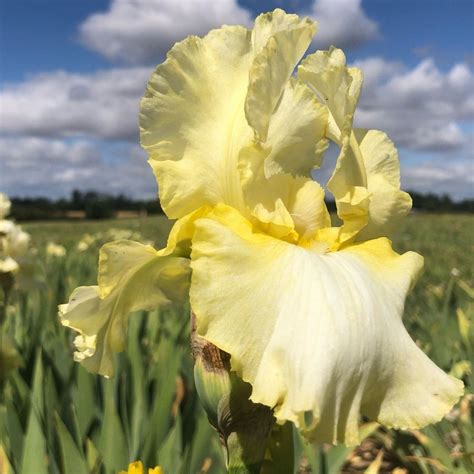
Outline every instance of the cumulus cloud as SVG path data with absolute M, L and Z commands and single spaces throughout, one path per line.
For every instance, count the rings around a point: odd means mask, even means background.
M 128 68 L 119 68 L 85 74 L 75 74 L 62 71 L 45 73 L 33 76 L 23 82 L 9 85 L 0 90 L 0 105 L 2 109 L 2 119 L 0 123 L 0 133 L 45 137 L 90 137 L 138 141 L 138 104 L 153 66 L 136 66 Z M 108 11 L 90 16 L 80 27 L 82 37 L 87 44 L 111 58 L 119 58 L 136 62 L 142 62 L 148 59 L 154 64 L 160 60 L 160 56 L 173 42 L 190 33 L 203 34 L 213 27 L 226 23 L 240 23 L 250 25 L 252 15 L 234 0 L 206 1 L 195 0 L 187 2 L 136 0 L 112 0 Z M 352 35 L 355 30 L 367 36 L 377 28 L 365 15 L 358 0 L 316 0 L 308 14 L 320 17 L 321 23 L 325 25 L 319 36 L 319 46 L 325 41 L 324 31 L 332 32 L 335 45 L 346 45 L 343 35 Z M 337 14 L 343 1 L 344 15 Z M 163 48 L 157 54 L 157 48 Z
M 166 53 L 174 43 L 191 34 L 204 35 L 211 29 L 226 24 L 239 24 L 251 27 L 253 20 L 253 14 L 238 4 L 237 0 L 189 0 L 184 2 L 173 0 L 154 1 L 150 0 L 112 0 L 108 11 L 93 14 L 79 26 L 80 37 L 85 45 L 113 61 L 119 60 L 134 64 L 155 64 L 161 61 Z M 298 12 L 318 20 L 320 27 L 314 43 L 321 49 L 333 45 L 347 49 L 355 48 L 379 35 L 377 24 L 366 15 L 362 8 L 361 0 L 315 0 L 309 9 Z
M 386 61 L 382 58 L 370 58 L 354 63 L 364 71 L 365 82 L 358 111 L 356 117 L 356 125 L 365 127 L 382 129 L 387 132 L 398 145 L 414 150 L 441 152 L 467 147 L 467 140 L 460 127 L 461 122 L 474 120 L 474 74 L 465 63 L 456 64 L 447 72 L 440 71 L 431 58 L 425 59 L 412 69 L 407 69 L 403 65 Z
M 357 48 L 368 41 L 378 37 L 380 33 L 376 22 L 368 17 L 363 9 L 361 0 L 316 0 L 309 11 L 304 13 L 318 21 L 319 25 L 319 29 L 314 41 L 314 43 L 318 49 L 325 49 L 332 45 L 347 50 Z
M 420 164 L 402 167 L 402 184 L 405 189 L 415 190 L 419 192 L 441 194 L 449 194 L 455 199 L 473 198 L 474 192 L 474 165 L 472 161 L 464 158 L 453 158 L 448 161 L 444 160 L 427 160 Z
M 60 71 L 36 75 L 23 82 L 6 86 L 0 92 L 0 103 L 2 111 L 2 119 L 0 123 L 0 132 L 7 134 L 16 134 L 57 137 L 84 136 L 112 139 L 125 139 L 138 140 L 138 114 L 139 100 L 143 93 L 152 69 L 145 67 L 136 67 L 124 69 L 115 69 L 85 74 L 75 74 Z
M 81 139 L 77 140 L 60 140 L 28 137 L 22 138 L 5 137 L 0 139 L 0 160 L 2 164 L 2 191 L 12 195 L 32 196 L 45 195 L 52 197 L 60 197 L 68 194 L 74 189 L 93 189 L 114 194 L 122 193 L 130 196 L 152 198 L 156 195 L 157 187 L 151 170 L 146 162 L 145 154 L 137 145 L 125 144 L 113 144 Z
M 196 0 L 186 1 L 166 0 L 162 1 L 144 0 L 112 0 L 109 9 L 105 12 L 93 14 L 80 25 L 80 36 L 85 45 L 112 60 L 123 60 L 127 62 L 136 64 L 145 63 L 158 63 L 174 43 L 191 34 L 202 35 L 211 29 L 226 24 L 236 24 L 251 25 L 251 15 L 249 11 L 239 6 L 236 0 Z
M 252 15 L 234 0 L 184 2 L 136 0 L 112 0 L 108 11 L 90 16 L 80 27 L 82 40 L 89 46 L 112 60 L 121 60 L 136 65 L 89 73 L 50 72 L 33 76 L 20 83 L 7 85 L 0 89 L 0 157 L 2 165 L 2 186 L 14 194 L 44 194 L 55 196 L 67 194 L 72 188 L 93 189 L 150 197 L 155 194 L 156 184 L 138 144 L 138 106 L 147 81 L 154 65 L 159 62 L 172 43 L 191 33 L 204 34 L 211 28 L 227 23 L 251 24 Z M 466 63 L 455 64 L 449 71 L 441 71 L 431 58 L 426 58 L 413 68 L 378 57 L 372 57 L 355 63 L 364 70 L 365 82 L 355 125 L 385 130 L 401 149 L 402 161 L 406 150 L 437 152 L 438 158 L 416 165 L 406 162 L 402 168 L 405 187 L 425 191 L 451 192 L 457 196 L 472 193 L 472 170 L 468 157 L 473 158 L 474 145 L 463 124 L 474 120 L 474 75 Z M 307 11 L 301 12 L 317 19 L 321 25 L 314 44 L 320 49 L 332 44 L 345 49 L 356 46 L 378 35 L 377 25 L 364 13 L 360 0 L 316 0 Z M 317 176 L 325 182 L 330 173 L 326 165 Z M 327 165 L 333 165 L 335 152 L 326 159 Z

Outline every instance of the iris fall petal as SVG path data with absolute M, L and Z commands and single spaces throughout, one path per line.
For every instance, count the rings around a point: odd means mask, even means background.
M 83 364 L 88 370 L 107 376 L 112 376 L 114 372 L 113 363 L 113 353 L 124 351 L 126 343 L 126 335 L 129 313 L 139 310 L 152 310 L 174 301 L 182 301 L 188 291 L 189 271 L 189 261 L 185 258 L 170 256 L 162 256 L 150 246 L 130 241 L 118 241 L 102 246 L 99 262 L 99 286 L 79 287 L 72 294 L 68 303 L 58 307 L 62 324 L 80 332 L 75 341 L 76 350 L 75 359 Z
M 271 406 L 278 421 L 294 421 L 308 438 L 328 442 L 358 443 L 358 414 L 363 413 L 390 426 L 419 427 L 440 419 L 462 394 L 462 383 L 445 374 L 429 360 L 410 338 L 401 321 L 405 297 L 422 266 L 423 258 L 412 252 L 401 255 L 394 253 L 387 239 L 378 239 L 347 247 L 337 252 L 324 252 L 320 247 L 302 248 L 254 231 L 251 224 L 230 208 L 219 207 L 210 217 L 197 221 L 192 253 L 191 304 L 197 316 L 199 334 L 231 355 L 232 368 L 253 386 L 251 400 Z

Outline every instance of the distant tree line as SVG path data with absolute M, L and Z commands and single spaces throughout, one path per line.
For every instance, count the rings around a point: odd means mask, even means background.
M 474 213 L 474 199 L 466 199 L 459 201 L 453 201 L 448 194 L 439 195 L 432 193 L 428 193 L 424 194 L 412 191 L 408 192 L 411 196 L 413 201 L 413 208 L 428 212 L 451 212 Z
M 157 199 L 147 200 L 133 199 L 121 194 L 115 196 L 94 191 L 84 191 L 74 190 L 69 198 L 51 199 L 42 197 L 28 198 L 12 198 L 12 217 L 18 220 L 39 220 L 64 219 L 82 217 L 90 219 L 112 218 L 126 211 L 144 214 L 162 214 L 163 211 Z M 465 199 L 461 201 L 453 201 L 447 194 L 439 195 L 431 193 L 425 194 L 410 191 L 413 201 L 413 208 L 424 212 L 455 212 L 474 213 L 474 199 Z M 335 211 L 335 201 L 328 201 L 327 205 L 331 212 Z
M 36 220 L 65 219 L 73 217 L 83 216 L 89 219 L 96 219 L 111 218 L 116 216 L 118 212 L 128 211 L 132 211 L 150 214 L 162 214 L 163 211 L 157 199 L 146 200 L 134 199 L 121 194 L 117 195 L 113 195 L 92 191 L 84 191 L 74 190 L 69 198 L 50 199 L 45 197 L 11 198 L 12 206 L 11 215 L 18 220 Z

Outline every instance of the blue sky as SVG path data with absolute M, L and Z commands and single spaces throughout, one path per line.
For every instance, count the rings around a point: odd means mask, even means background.
M 359 125 L 386 130 L 399 146 L 404 188 L 451 194 L 454 198 L 473 197 L 474 75 L 474 0 L 339 0 L 291 1 L 221 0 L 210 1 L 184 19 L 173 1 L 138 0 L 130 11 L 123 9 L 128 0 L 0 0 L 0 172 L 0 188 L 16 196 L 39 194 L 54 196 L 66 195 L 75 187 L 86 189 L 93 187 L 110 191 L 152 197 L 157 189 L 138 146 L 134 115 L 146 79 L 153 66 L 160 61 L 171 44 L 190 33 L 204 34 L 209 28 L 237 19 L 246 24 L 258 13 L 279 7 L 302 14 L 308 14 L 320 21 L 321 30 L 312 48 L 326 48 L 330 43 L 344 48 L 350 62 L 360 66 L 367 78 L 357 118 Z M 106 92 L 109 81 L 119 85 L 120 93 Z M 194 10 L 196 1 L 187 1 L 186 8 Z M 164 22 L 154 29 L 153 18 Z M 105 183 L 101 177 L 105 172 L 111 178 Z M 107 108 L 94 114 L 94 106 Z

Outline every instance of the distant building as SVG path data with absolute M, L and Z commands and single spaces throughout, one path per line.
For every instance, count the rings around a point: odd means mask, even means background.
M 142 217 L 147 217 L 148 213 L 146 210 L 140 210 L 136 211 L 132 210 L 118 210 L 120 211 L 116 211 L 114 217 L 118 219 L 124 219 Z
M 82 210 L 68 210 L 63 213 L 63 216 L 68 219 L 85 219 L 86 217 L 86 212 Z

